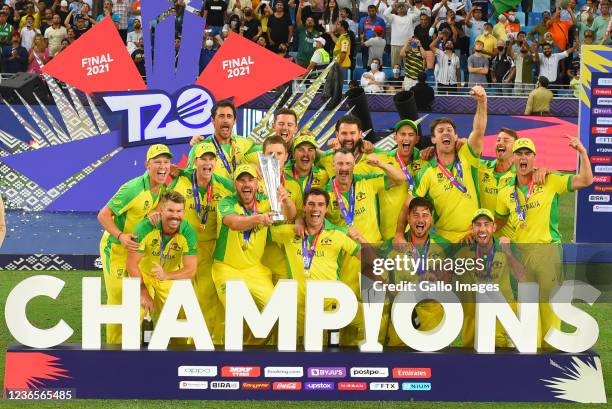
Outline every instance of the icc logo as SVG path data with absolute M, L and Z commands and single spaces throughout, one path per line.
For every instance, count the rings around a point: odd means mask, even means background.
M 206 89 L 195 85 L 191 85 L 178 91 L 172 97 L 163 91 L 157 90 L 106 93 L 101 96 L 110 111 L 122 113 L 124 121 L 124 139 L 126 145 L 164 142 L 157 139 L 163 138 L 169 140 L 185 138 L 200 134 L 207 135 L 214 133 L 211 118 L 211 110 L 215 100 Z

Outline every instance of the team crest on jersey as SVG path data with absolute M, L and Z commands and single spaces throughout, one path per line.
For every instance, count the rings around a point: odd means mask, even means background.
M 500 269 L 503 265 L 504 264 L 500 261 L 497 260 L 493 262 L 492 268 L 495 269 Z
M 223 198 L 222 197 L 219 193 L 214 193 L 213 196 L 213 200 L 218 201 L 219 201 Z
M 144 204 L 143 209 L 146 210 L 148 209 L 150 205 L 150 201 L 149 200 L 145 200 Z
M 331 238 L 326 238 L 328 237 L 321 239 L 321 245 L 331 245 L 333 242 Z
M 365 199 L 367 195 L 363 192 L 358 192 L 356 195 L 356 200 L 360 201 Z
M 170 248 L 172 251 L 179 252 L 182 250 L 182 246 L 175 242 L 174 244 L 173 242 Z
M 544 187 L 543 185 L 535 185 L 533 188 L 532 194 L 537 194 L 542 192 Z
M 151 241 L 151 245 L 153 246 L 157 246 L 159 244 L 159 240 L 158 239 L 154 239 Z
M 488 173 L 484 173 L 482 180 L 484 183 L 485 181 L 485 183 L 490 181 L 491 177 Z
M 441 173 L 437 173 L 437 177 L 438 183 L 443 182 L 444 180 L 444 175 Z
M 189 197 L 193 197 L 193 191 L 190 189 L 185 189 L 185 196 Z

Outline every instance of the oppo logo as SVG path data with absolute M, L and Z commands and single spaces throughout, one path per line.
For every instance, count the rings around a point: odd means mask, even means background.
M 178 366 L 178 376 L 187 377 L 213 377 L 217 376 L 217 366 Z

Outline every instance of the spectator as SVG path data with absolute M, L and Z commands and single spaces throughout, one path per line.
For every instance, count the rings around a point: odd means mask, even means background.
M 114 13 L 119 17 L 118 30 L 120 35 L 124 42 L 125 42 L 127 38 L 128 20 L 130 16 L 131 10 L 130 0 L 112 0 L 113 8 Z
M 610 22 L 609 3 L 604 3 L 600 3 L 601 15 L 596 16 L 593 21 L 591 28 L 595 33 L 595 44 L 601 44 L 608 30 L 608 27 Z
M 121 20 L 117 14 L 113 12 L 113 2 L 110 0 L 104 0 L 103 12 L 97 17 L 96 22 L 100 21 L 104 18 L 110 16 L 112 20 L 115 24 L 119 30 Z M 77 14 L 77 24 L 79 17 L 84 17 L 82 13 Z
M 593 0 L 587 0 L 586 4 L 582 7 L 578 16 L 577 15 L 577 20 L 576 25 L 579 31 L 579 35 L 580 41 L 584 41 L 584 34 L 587 29 L 590 30 L 591 26 L 594 21 L 595 13 L 597 12 L 597 8 L 593 4 Z
M 383 35 L 379 36 L 382 38 L 384 35 L 384 30 L 386 27 L 385 21 L 377 15 L 377 7 L 371 4 L 367 9 L 368 15 L 360 19 L 359 24 L 359 33 L 361 44 L 365 44 L 367 40 L 376 37 L 376 34 L 374 30 L 375 27 L 382 27 L 383 31 Z M 369 52 L 369 47 L 361 47 L 362 55 L 362 63 L 365 65 L 370 63 L 368 52 Z
M 405 77 L 400 73 L 402 72 L 400 64 L 395 64 L 392 69 L 392 76 L 387 80 L 387 84 L 386 88 L 388 92 L 395 93 L 399 92 L 404 90 L 404 81 Z
M 227 24 L 224 25 L 222 31 L 227 31 L 229 36 L 229 32 L 233 32 L 237 34 L 240 34 L 242 30 L 241 29 L 241 21 L 239 16 L 234 14 L 229 17 Z
M 314 39 L 315 50 L 308 65 L 307 70 L 303 77 L 306 77 L 313 73 L 313 77 L 316 77 L 321 70 L 329 64 L 331 60 L 329 54 L 325 49 L 326 41 L 323 37 L 319 37 Z
M 386 22 L 389 24 L 391 33 L 391 65 L 400 64 L 400 52 L 405 45 L 406 39 L 414 37 L 414 27 L 418 24 L 420 16 L 420 12 L 415 6 L 408 12 L 406 3 L 395 3 L 392 7 L 385 10 L 383 15 Z
M 268 18 L 268 42 L 270 47 L 273 51 L 277 51 L 280 44 L 288 44 L 289 40 L 293 35 L 293 28 L 290 17 L 287 11 L 285 11 L 285 4 L 281 1 L 277 1 L 274 6 L 274 13 Z
M 580 80 L 580 72 L 578 69 L 575 74 L 576 75 L 573 75 L 571 80 L 570 83 L 570 87 L 573 91 L 573 95 L 575 98 L 579 98 L 580 96 L 581 83 Z
M 37 34 L 40 34 L 40 30 L 34 27 L 34 17 L 27 15 L 26 20 L 25 27 L 20 31 L 21 37 L 21 45 L 29 52 L 33 42 L 34 38 Z
M 460 72 L 460 63 L 459 58 L 453 53 L 454 45 L 451 40 L 447 40 L 444 44 L 444 51 L 443 51 L 436 47 L 437 41 L 442 38 L 442 33 L 439 31 L 437 37 L 430 43 L 430 50 L 436 54 L 436 61 L 435 75 L 437 83 L 438 91 L 447 93 L 455 90 L 461 85 L 460 82 L 461 77 Z
M 567 7 L 561 9 L 560 12 L 560 20 L 563 21 L 573 22 L 575 23 L 577 12 L 578 11 L 577 6 L 576 0 L 569 0 L 567 3 Z
M 91 26 L 88 26 L 84 16 L 80 15 L 78 15 L 76 21 L 76 25 L 72 28 L 75 34 L 76 38 L 79 38 L 88 31 Z
M 425 14 L 421 14 L 419 17 L 419 25 L 416 26 L 414 30 L 414 36 L 418 39 L 422 46 L 428 49 L 430 44 L 432 40 L 431 35 L 430 37 L 429 32 L 431 25 L 431 20 L 429 16 Z
M 0 56 L 3 52 L 11 47 L 12 34 L 13 30 L 12 26 L 8 22 L 8 13 L 3 10 L 0 13 Z
M 61 25 L 61 17 L 56 13 L 53 17 L 52 26 L 48 28 L 45 32 L 44 36 L 48 43 L 49 51 L 51 56 L 54 57 L 60 51 L 61 47 L 61 43 L 67 36 L 67 32 L 66 28 Z
M 334 29 L 336 23 L 340 17 L 340 8 L 336 0 L 328 0 L 326 3 L 324 12 L 323 13 L 323 24 L 325 32 L 328 32 Z
M 243 29 L 241 34 L 245 37 L 251 40 L 255 40 L 262 32 L 261 29 L 261 25 L 260 21 L 256 17 L 251 7 L 246 7 L 243 9 L 244 17 L 244 22 Z
M 529 40 L 533 41 L 537 34 L 537 41 L 543 43 L 545 34 L 548 30 L 548 26 L 550 22 L 551 18 L 550 16 L 550 12 L 544 11 L 542 14 L 542 21 L 528 33 Z
M 12 38 L 11 47 L 5 50 L 2 60 L 5 73 L 11 73 L 26 72 L 28 67 L 28 51 L 21 44 L 21 39 L 18 33 L 14 33 Z
M 426 77 L 425 73 L 419 73 L 418 83 L 410 89 L 414 95 L 418 111 L 423 111 L 428 112 L 432 111 L 435 98 L 435 94 L 433 88 L 426 83 Z
M 70 44 L 67 38 L 63 40 L 62 40 L 61 44 L 61 48 L 59 52 L 58 53 L 62 51 L 67 48 Z
M 485 21 L 482 20 L 482 9 L 478 6 L 474 6 L 469 12 L 465 20 L 465 25 L 469 28 L 470 36 L 469 48 L 472 49 L 475 42 L 478 37 L 484 34 L 485 28 Z
M 69 14 L 63 21 L 66 28 L 72 27 L 76 30 L 78 34 L 77 37 L 85 32 L 92 26 L 96 24 L 96 20 L 93 19 L 89 14 L 89 6 L 84 3 L 78 12 L 74 9 L 70 10 Z M 76 28 L 79 24 L 79 19 L 83 20 L 82 24 L 80 25 L 81 29 L 77 31 Z M 114 22 L 117 25 L 118 20 Z
M 19 31 L 21 31 L 26 24 L 26 20 L 28 16 L 29 16 L 33 18 L 33 27 L 37 29 L 40 28 L 41 21 L 40 20 L 40 16 L 38 12 L 35 12 L 34 5 L 33 3 L 28 3 L 25 7 L 25 15 L 21 17 L 19 25 Z
M 510 47 L 509 51 L 511 51 L 511 55 L 514 59 L 516 55 L 520 53 L 520 48 L 522 44 L 522 43 L 526 41 L 526 33 L 523 31 L 519 31 L 515 38 L 511 38 L 509 39 Z
M 133 24 L 133 30 L 127 34 L 127 48 L 130 55 L 137 47 L 137 42 L 143 37 L 143 33 L 140 18 L 135 18 Z
M 261 36 L 257 37 L 256 42 L 259 45 L 265 48 L 269 47 L 268 46 L 267 41 L 267 37 L 263 35 L 259 35 Z
M 358 35 L 359 29 L 358 25 L 352 18 L 352 13 L 350 9 L 348 8 L 342 8 L 341 7 L 340 12 L 339 20 L 346 21 L 349 26 L 349 30 L 356 36 Z M 335 30 L 335 25 L 334 28 Z
M 51 58 L 50 52 L 46 45 L 46 42 L 41 34 L 36 34 L 36 36 L 34 37 L 32 46 L 30 50 L 28 59 L 29 63 L 28 72 L 33 73 L 38 75 L 42 74 L 41 68 L 36 57 L 41 60 L 43 64 L 46 64 Z
M 67 31 L 67 36 L 66 38 L 70 45 L 71 44 L 77 39 L 74 29 L 70 28 L 68 28 Z
M 417 39 L 413 37 L 409 38 L 408 42 L 401 50 L 400 55 L 404 60 L 404 81 L 403 86 L 404 90 L 408 90 L 418 83 L 418 77 L 420 73 L 424 72 L 425 68 L 425 58 L 426 60 L 425 50 Z
M 40 29 L 42 35 L 44 36 L 45 32 L 46 32 L 47 28 L 51 27 L 53 23 L 53 13 L 51 9 L 46 9 L 45 11 L 43 23 L 42 21 Z
M 350 37 L 348 33 L 349 27 L 348 23 L 344 20 L 340 20 L 336 25 L 336 31 L 333 37 L 335 41 L 335 46 L 333 52 L 333 58 L 338 65 L 343 79 L 348 79 L 348 70 L 351 66 L 350 54 L 351 52 L 351 44 Z
M 244 11 L 247 7 L 252 10 L 253 5 L 251 0 L 229 0 L 226 12 L 227 12 L 228 16 L 237 15 L 241 21 L 244 17 Z
M 551 45 L 554 54 L 562 51 L 555 43 L 552 35 L 549 31 L 544 34 L 544 40 L 542 44 L 541 45 L 543 46 L 547 44 Z
M 432 11 L 431 8 L 423 4 L 423 0 L 415 0 L 413 1 L 414 5 L 414 10 L 416 10 L 418 15 L 424 14 L 428 16 L 431 20 Z
M 539 67 L 540 79 L 544 77 L 548 80 L 546 88 L 548 88 L 548 83 L 559 83 L 557 82 L 559 67 L 559 61 L 567 57 L 574 51 L 576 46 L 574 46 L 565 51 L 558 53 L 553 53 L 551 44 L 544 44 L 542 47 L 543 53 L 534 52 L 535 62 Z
M 509 56 L 510 50 L 509 52 L 510 47 L 506 47 L 505 42 L 499 41 L 497 46 L 498 52 L 497 56 L 491 60 L 491 78 L 493 83 L 495 83 L 495 87 L 499 90 L 497 94 L 509 96 L 512 95 L 513 83 L 515 72 L 516 72 L 514 60 Z
M 146 76 L 146 72 L 144 55 L 145 51 L 144 46 L 144 41 L 142 37 L 136 44 L 136 49 L 132 52 L 131 56 L 141 76 L 144 77 Z
M 548 115 L 550 112 L 550 105 L 553 98 L 553 93 L 548 88 L 549 82 L 547 78 L 543 76 L 540 76 L 534 90 L 530 92 L 525 111 L 525 115 Z
M 521 29 L 520 24 L 513 11 L 511 11 L 507 13 L 507 21 L 505 25 L 506 33 L 508 37 L 514 37 L 519 33 Z
M 554 42 L 559 48 L 561 50 L 566 50 L 569 42 L 569 30 L 571 26 L 575 25 L 576 21 L 575 15 L 570 11 L 571 21 L 560 21 L 560 10 L 561 9 L 557 8 L 551 19 L 549 23 L 548 30 L 550 32 Z
M 480 41 L 483 45 L 481 52 L 489 58 L 494 57 L 497 53 L 496 47 L 498 39 L 492 34 L 492 29 L 493 29 L 492 25 L 487 21 L 484 25 L 484 33 L 475 39 L 476 41 Z
M 207 28 L 211 30 L 210 34 L 213 38 L 221 34 L 224 23 L 225 15 L 228 5 L 224 0 L 206 0 L 202 12 L 203 17 L 206 19 Z
M 522 41 L 519 46 L 517 53 L 514 53 L 514 47 L 510 47 L 510 56 L 515 60 L 515 80 L 514 91 L 515 95 L 526 95 L 529 90 L 531 89 L 533 82 L 534 55 L 528 45 L 527 41 Z
M 384 38 L 384 28 L 380 26 L 373 27 L 373 29 L 375 36 L 365 41 L 362 48 L 368 50 L 366 54 L 368 57 L 368 64 L 370 64 L 374 59 L 378 59 L 382 61 L 382 57 L 386 46 L 386 42 Z
M 299 0 L 299 3 L 296 18 L 296 23 L 297 27 L 296 34 L 298 42 L 297 64 L 305 68 L 309 66 L 312 57 L 315 49 L 314 43 L 314 39 L 320 37 L 321 33 L 315 29 L 315 23 L 314 18 L 310 16 L 305 18 L 305 23 L 302 22 L 303 18 L 302 13 L 304 6 L 303 0 Z
M 482 54 L 483 44 L 481 41 L 477 40 L 474 45 L 473 54 L 468 59 L 469 85 L 470 88 L 476 85 L 480 85 L 487 88 L 487 75 L 489 72 L 489 59 Z
M 361 79 L 360 84 L 364 89 L 366 93 L 382 93 L 385 80 L 385 75 L 381 68 L 382 66 L 380 58 L 374 58 L 370 65 L 370 71 L 363 72 Z
M 492 32 L 493 36 L 498 40 L 501 40 L 505 42 L 507 39 L 506 25 L 508 20 L 507 19 L 503 14 L 500 14 L 497 19 L 498 21 L 493 27 Z
M 471 7 L 471 0 L 465 0 L 464 1 L 458 0 L 454 0 L 449 2 L 448 0 L 441 0 L 434 5 L 432 9 L 432 14 L 434 17 L 438 17 L 443 21 L 446 17 L 448 11 L 454 11 L 466 6 L 470 9 Z
M 207 66 L 214 56 L 217 50 L 214 47 L 213 49 L 214 43 L 213 39 L 209 37 L 205 39 L 203 43 L 204 47 L 201 49 L 199 61 L 199 72 L 201 73 Z

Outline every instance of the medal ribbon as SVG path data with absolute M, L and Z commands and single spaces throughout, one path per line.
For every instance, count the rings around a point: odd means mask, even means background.
M 241 204 L 241 206 L 243 209 L 246 216 L 248 216 L 258 214 L 258 206 L 257 201 L 255 198 L 252 211 L 249 211 L 245 206 Z M 249 242 L 252 231 L 252 229 L 250 230 L 243 231 L 243 238 L 246 245 Z
M 533 187 L 533 180 L 529 181 L 528 190 L 525 196 L 525 210 L 521 209 L 518 193 L 518 181 L 519 180 L 515 179 L 514 192 L 514 197 L 516 209 L 519 221 L 524 222 L 526 218 L 527 205 L 531 195 Z
M 454 164 L 457 171 L 458 179 L 453 176 L 444 165 L 442 165 L 439 159 L 437 152 L 436 153 L 436 159 L 438 167 L 440 170 L 449 181 L 463 193 L 467 193 L 467 188 L 458 181 L 463 179 L 463 173 L 461 164 L 457 156 Z
M 423 252 L 419 253 L 417 246 L 413 241 L 411 237 L 411 239 L 413 258 L 413 260 L 416 260 L 420 259 L 423 254 L 426 258 L 430 244 L 430 238 L 428 237 L 423 247 Z M 418 275 L 420 276 L 424 274 L 424 268 L 423 263 L 419 263 L 419 266 L 417 270 Z M 416 265 L 416 261 L 415 262 Z
M 317 243 L 320 235 L 323 230 L 323 227 L 314 235 L 310 249 L 308 246 L 308 235 L 302 238 L 302 251 L 303 265 L 305 270 L 309 270 L 312 264 L 314 256 Z
M 307 179 L 306 184 L 303 188 L 303 194 L 305 194 L 309 192 L 310 191 L 313 179 L 313 170 L 311 169 Z M 293 166 L 292 171 L 294 179 L 295 179 L 300 182 L 300 177 L 297 171 L 295 166 Z
M 335 178 L 334 177 L 333 184 L 333 188 L 337 203 L 341 211 L 343 218 L 349 227 L 353 226 L 354 219 L 355 201 L 354 183 L 352 183 L 349 192 L 349 208 L 348 211 L 342 199 L 342 195 L 340 191 L 339 187 Z
M 205 225 L 207 221 L 211 202 L 212 202 L 213 192 L 212 183 L 213 185 L 212 176 L 207 188 L 206 199 L 206 205 L 204 209 L 204 213 L 202 215 L 201 202 L 200 195 L 198 186 L 197 181 L 196 171 L 194 170 L 192 174 L 192 189 L 196 210 L 197 214 L 201 217 L 201 224 Z
M 407 179 L 409 186 L 410 191 L 411 193 L 414 189 L 414 181 L 407 168 L 405 163 L 402 159 L 399 153 L 399 148 L 396 153 L 396 158 L 399 164 L 401 169 L 405 175 Z
M 492 247 L 489 253 L 483 257 L 483 256 L 479 254 L 478 245 L 476 248 L 476 257 L 479 258 L 486 258 L 487 265 L 486 266 L 486 279 L 489 280 L 491 279 L 491 275 L 492 265 L 495 254 L 495 244 L 493 243 Z
M 233 173 L 236 167 L 236 160 L 234 146 L 230 138 L 230 149 L 232 165 L 231 166 L 222 148 L 214 136 L 213 134 L 210 138 L 212 142 L 215 147 L 218 157 L 220 157 L 222 162 L 230 177 L 233 177 Z

